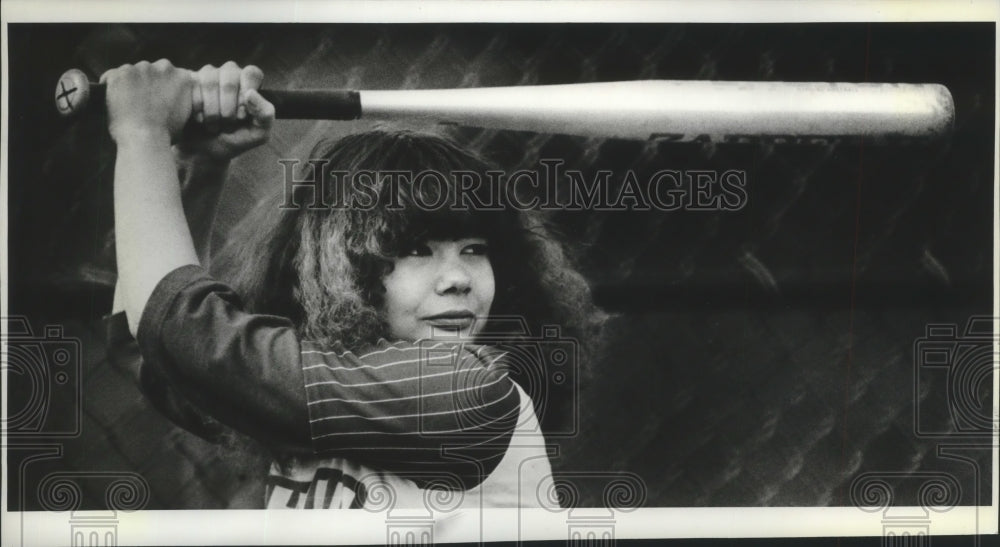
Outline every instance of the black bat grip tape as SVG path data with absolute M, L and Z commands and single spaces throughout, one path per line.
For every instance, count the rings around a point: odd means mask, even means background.
M 275 108 L 276 118 L 284 119 L 354 120 L 361 117 L 361 104 L 359 92 L 351 90 L 274 90 L 265 89 L 259 91 L 263 97 L 273 104 Z

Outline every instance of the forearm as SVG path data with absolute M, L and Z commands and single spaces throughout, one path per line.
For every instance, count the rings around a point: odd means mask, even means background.
M 184 211 L 198 258 L 203 265 L 210 261 L 212 229 L 219 199 L 227 173 L 230 161 L 212 158 L 202 154 L 192 154 L 181 152 L 175 146 L 173 150 L 180 180 L 181 198 Z M 120 285 L 116 283 L 111 314 L 124 311 L 124 298 Z
M 181 199 L 176 169 L 167 133 L 150 132 L 119 140 L 115 167 L 114 198 L 117 261 L 121 294 L 131 333 L 135 334 L 144 308 L 155 286 L 166 274 L 180 266 L 199 263 L 186 221 Z

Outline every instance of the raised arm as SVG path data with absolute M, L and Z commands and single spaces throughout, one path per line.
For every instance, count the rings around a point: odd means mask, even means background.
M 106 74 L 109 130 L 117 146 L 114 182 L 114 202 L 119 282 L 130 331 L 135 334 L 144 307 L 156 284 L 169 272 L 181 266 L 199 263 L 183 210 L 171 143 L 180 133 L 190 116 L 192 106 L 191 91 L 194 81 L 190 72 L 174 67 L 166 59 L 154 63 L 142 62 L 135 65 L 125 65 Z
M 176 143 L 172 150 L 181 183 L 181 201 L 197 256 L 203 265 L 209 260 L 213 219 L 230 161 L 234 157 L 267 141 L 274 118 L 274 107 L 255 92 L 263 82 L 263 72 L 255 66 L 242 67 L 231 61 L 219 67 L 206 65 L 192 75 L 191 100 L 191 115 L 195 121 L 186 125 L 182 133 L 175 136 Z M 124 311 L 124 295 L 120 286 L 116 286 L 113 313 Z M 103 82 L 116 71 L 110 71 L 101 77 Z

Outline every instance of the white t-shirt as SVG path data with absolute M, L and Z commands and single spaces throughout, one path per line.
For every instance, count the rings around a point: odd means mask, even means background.
M 559 507 L 554 500 L 552 472 L 543 435 L 531 400 L 520 386 L 515 385 L 520 396 L 520 415 L 508 449 L 498 465 L 484 481 L 472 489 L 448 493 L 420 488 L 411 480 L 340 457 L 316 459 L 293 459 L 284 466 L 273 463 L 269 472 L 266 508 L 331 509 L 362 508 L 374 511 L 428 507 L 434 509 L 518 508 Z M 433 496 L 437 499 L 428 501 Z

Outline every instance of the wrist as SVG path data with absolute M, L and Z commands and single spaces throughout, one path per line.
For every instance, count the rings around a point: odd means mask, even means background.
M 170 134 L 166 129 L 161 127 L 139 126 L 130 126 L 128 127 L 120 127 L 111 131 L 111 135 L 116 144 L 119 149 L 137 147 L 144 148 L 159 147 L 169 148 L 171 140 Z

